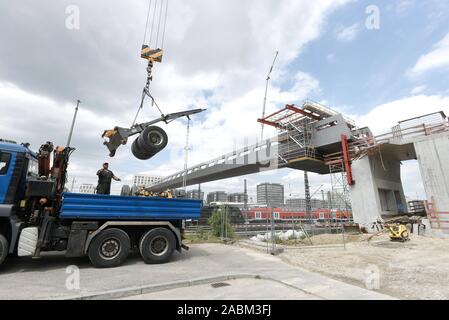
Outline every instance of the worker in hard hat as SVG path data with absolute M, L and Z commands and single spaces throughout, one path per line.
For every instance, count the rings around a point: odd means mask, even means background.
M 103 165 L 102 169 L 101 169 L 97 171 L 98 180 L 98 184 L 96 189 L 96 193 L 99 194 L 110 194 L 111 182 L 113 178 L 116 181 L 121 181 L 121 179 L 117 177 L 113 174 L 113 172 L 108 169 L 109 165 L 106 161 Z

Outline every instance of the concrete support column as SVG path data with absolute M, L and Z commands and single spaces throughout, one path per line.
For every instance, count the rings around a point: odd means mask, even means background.
M 355 222 L 366 228 L 368 232 L 377 232 L 376 223 L 380 217 L 387 218 L 390 216 L 400 214 L 407 212 L 407 207 L 402 185 L 400 171 L 400 161 L 396 160 L 393 154 L 383 153 L 382 150 L 373 155 L 362 158 L 353 162 L 352 167 L 355 184 L 350 187 L 352 209 Z

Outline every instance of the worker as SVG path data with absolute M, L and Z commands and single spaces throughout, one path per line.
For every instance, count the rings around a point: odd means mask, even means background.
M 110 194 L 111 180 L 113 179 L 116 181 L 121 181 L 121 179 L 117 177 L 113 174 L 113 172 L 108 169 L 109 164 L 106 162 L 104 163 L 103 164 L 103 168 L 97 171 L 98 181 L 98 183 L 96 191 L 97 194 Z

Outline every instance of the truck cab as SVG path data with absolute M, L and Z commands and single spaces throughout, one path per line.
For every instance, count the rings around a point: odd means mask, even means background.
M 65 191 L 64 187 L 67 179 L 67 168 L 70 155 L 76 149 L 68 147 L 60 147 L 54 148 L 51 142 L 44 143 L 37 154 L 29 149 L 29 144 L 18 144 L 13 141 L 0 140 L 0 266 L 9 255 L 38 257 L 44 251 L 64 251 L 66 257 L 78 257 L 87 255 L 95 267 L 116 267 L 123 263 L 132 250 L 138 250 L 146 264 L 163 263 L 169 261 L 174 250 L 189 249 L 182 243 L 185 220 L 199 218 L 202 204 L 199 200 L 153 197 L 124 196 L 70 193 Z M 50 159 L 53 154 L 52 166 Z
M 27 145 L 19 144 L 13 141 L 0 139 L 0 264 L 3 262 L 7 255 L 13 253 L 16 246 L 17 235 L 23 222 L 16 216 L 16 210 L 18 202 L 25 197 L 25 191 L 26 181 L 28 177 L 37 177 L 38 173 L 38 164 L 36 154 L 29 149 Z

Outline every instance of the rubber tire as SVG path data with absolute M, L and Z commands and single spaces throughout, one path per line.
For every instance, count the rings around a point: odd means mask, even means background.
M 150 264 L 159 264 L 164 263 L 169 261 L 176 246 L 176 241 L 175 236 L 172 231 L 168 230 L 169 229 L 158 227 L 160 228 L 154 228 L 143 234 L 139 242 L 139 250 L 142 257 L 145 263 Z M 167 251 L 161 256 L 155 255 L 148 249 L 153 239 L 160 236 L 166 237 L 168 247 Z
M 127 233 L 121 229 L 115 228 L 107 229 L 102 231 L 97 235 L 93 239 L 89 246 L 88 251 L 88 255 L 91 262 L 96 268 L 110 268 L 119 266 L 124 263 L 129 254 L 131 250 L 131 244 L 130 239 Z M 99 249 L 102 243 L 109 238 L 114 238 L 120 242 L 121 250 L 117 256 L 111 260 L 105 259 L 99 254 Z
M 0 265 L 3 263 L 8 255 L 9 249 L 9 243 L 7 239 L 1 234 L 0 235 Z
M 131 150 L 133 154 L 137 159 L 142 160 L 147 160 L 151 158 L 154 154 L 145 153 L 140 146 L 138 142 L 138 138 L 136 139 L 135 139 L 131 146 Z
M 168 142 L 168 137 L 165 131 L 161 128 L 157 126 L 152 126 L 148 127 L 142 132 L 138 138 L 139 142 L 139 144 L 143 150 L 147 151 L 154 154 L 160 151 L 166 147 Z M 149 135 L 151 131 L 155 131 L 160 134 L 162 141 L 160 144 L 155 144 L 149 139 Z

